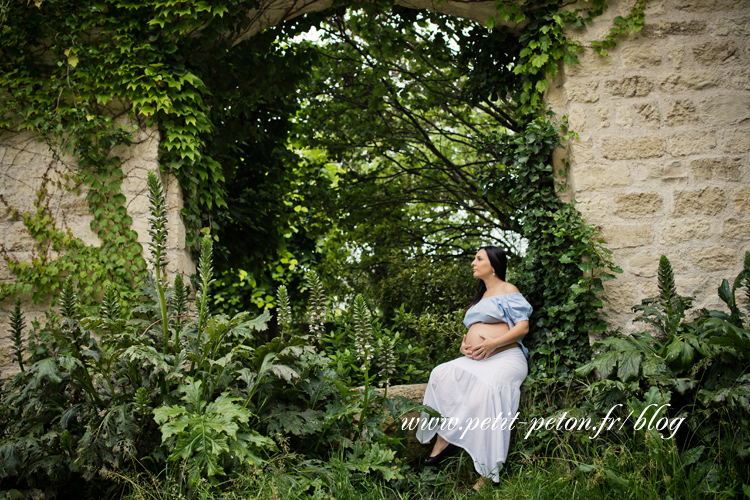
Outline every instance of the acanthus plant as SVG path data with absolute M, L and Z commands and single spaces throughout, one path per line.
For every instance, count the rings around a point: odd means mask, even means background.
M 21 298 L 17 297 L 13 313 L 10 318 L 10 336 L 13 344 L 10 347 L 11 363 L 17 362 L 22 373 L 24 371 L 23 358 L 28 345 L 27 337 L 24 334 L 25 324 L 24 317 L 21 308 Z
M 388 465 L 394 453 L 383 447 L 398 438 L 388 438 L 380 429 L 386 418 L 385 407 L 390 415 L 400 415 L 413 409 L 405 400 L 362 405 L 356 391 L 345 384 L 331 368 L 331 360 L 316 350 L 309 337 L 292 335 L 289 318 L 282 320 L 286 334 L 262 345 L 253 334 L 266 329 L 270 313 L 252 319 L 245 311 L 232 317 L 209 313 L 212 278 L 212 237 L 206 233 L 202 240 L 195 305 L 188 299 L 189 288 L 178 274 L 171 288 L 167 282 L 165 246 L 167 232 L 160 210 L 152 210 L 151 233 L 160 243 L 152 245 L 152 263 L 156 277 L 147 278 L 138 307 L 128 309 L 113 286 L 106 287 L 98 313 L 84 318 L 73 279 L 66 280 L 45 325 L 32 328 L 26 355 L 16 358 L 23 371 L 5 382 L 0 398 L 0 487 L 26 492 L 41 484 L 60 490 L 87 478 L 92 489 L 117 488 L 113 483 L 97 483 L 94 478 L 127 477 L 147 468 L 152 472 L 171 470 L 193 486 L 203 477 L 214 483 L 237 466 L 261 467 L 276 449 L 276 441 L 292 444 L 297 452 L 324 458 L 340 447 L 351 449 L 354 456 L 379 457 L 362 461 L 360 470 L 378 470 L 389 478 L 401 476 Z M 311 280 L 318 331 L 322 332 L 325 296 L 318 276 Z M 11 321 L 15 344 L 23 351 L 25 324 L 18 304 Z M 163 193 L 155 174 L 149 175 L 150 198 L 154 204 L 163 204 Z M 176 462 L 182 466 L 169 469 L 166 462 Z
M 307 272 L 304 278 L 310 293 L 308 310 L 309 333 L 319 340 L 325 332 L 325 323 L 327 319 L 327 309 L 325 291 L 321 280 L 318 274 L 314 271 Z
M 624 403 L 637 413 L 647 403 L 670 404 L 669 417 L 684 417 L 691 432 L 684 431 L 675 438 L 684 452 L 699 455 L 704 445 L 721 448 L 730 456 L 748 456 L 750 452 L 750 437 L 747 432 L 737 432 L 747 428 L 747 413 L 750 409 L 750 329 L 747 322 L 747 314 L 750 310 L 750 252 L 745 252 L 744 267 L 731 285 L 725 278 L 718 289 L 718 295 L 729 311 L 700 311 L 695 319 L 688 321 L 685 316 L 692 302 L 691 298 L 678 295 L 670 261 L 662 255 L 658 270 L 658 296 L 646 300 L 632 309 L 643 314 L 635 320 L 647 323 L 653 329 L 628 335 L 616 334 L 598 341 L 593 347 L 603 349 L 593 360 L 577 370 L 578 375 L 587 376 L 596 369 L 601 377 L 589 386 L 589 391 L 600 408 L 608 408 L 617 403 Z M 747 299 L 744 313 L 738 292 L 744 289 Z M 743 425 L 733 428 L 732 421 L 738 414 Z
M 154 276 L 146 281 L 139 306 L 127 310 L 113 287 L 107 287 L 97 314 L 83 318 L 73 279 L 66 280 L 43 326 L 36 324 L 29 335 L 29 347 L 23 357 L 25 323 L 18 307 L 11 320 L 21 373 L 5 381 L 0 396 L 0 489 L 29 490 L 43 483 L 53 489 L 111 472 L 122 475 L 136 472 L 144 465 L 157 472 L 170 460 L 184 462 L 189 482 L 226 473 L 232 464 L 261 463 L 276 446 L 262 434 L 269 429 L 271 415 L 289 407 L 288 401 L 295 398 L 297 410 L 307 397 L 300 385 L 314 383 L 327 389 L 317 393 L 318 407 L 324 412 L 329 400 L 338 393 L 334 384 L 335 374 L 325 371 L 326 362 L 297 336 L 284 343 L 277 339 L 263 346 L 254 337 L 255 332 L 265 330 L 270 316 L 267 312 L 254 319 L 244 312 L 231 317 L 210 314 L 208 307 L 211 281 L 211 235 L 204 235 L 199 266 L 198 305 L 190 306 L 187 287 L 178 275 L 170 288 L 166 278 L 166 226 L 161 209 L 152 209 L 151 232 L 156 241 L 151 247 Z M 202 446 L 189 441 L 198 427 L 214 426 L 216 446 Z M 149 174 L 150 201 L 163 207 L 163 192 L 155 174 Z M 320 426 L 310 425 L 307 434 L 321 433 Z M 285 428 L 274 431 L 296 435 Z M 338 430 L 332 421 L 329 432 Z

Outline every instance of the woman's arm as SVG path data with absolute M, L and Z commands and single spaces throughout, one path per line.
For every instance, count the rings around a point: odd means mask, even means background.
M 484 359 L 492 354 L 497 348 L 517 342 L 523 338 L 529 332 L 529 320 L 520 321 L 514 325 L 514 327 L 502 333 L 503 329 L 498 329 L 498 334 L 494 335 L 490 330 L 489 334 L 486 330 L 479 335 L 484 341 L 472 347 L 470 357 L 473 359 Z

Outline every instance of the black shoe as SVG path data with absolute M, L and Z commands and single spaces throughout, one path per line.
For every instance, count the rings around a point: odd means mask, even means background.
M 449 443 L 447 447 L 436 456 L 431 456 L 427 457 L 422 460 L 422 465 L 427 466 L 436 466 L 440 465 L 443 460 L 448 457 L 456 453 L 456 452 L 461 449 L 457 446 Z

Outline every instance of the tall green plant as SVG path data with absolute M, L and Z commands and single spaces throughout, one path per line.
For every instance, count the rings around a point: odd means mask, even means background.
M 150 185 L 156 206 L 150 226 L 157 243 L 152 247 L 158 279 L 148 280 L 139 306 L 131 310 L 121 303 L 115 287 L 106 288 L 101 305 L 92 316 L 84 317 L 73 279 L 66 280 L 45 325 L 34 327 L 22 372 L 6 383 L 0 397 L 0 488 L 30 489 L 40 482 L 59 489 L 101 470 L 133 471 L 145 464 L 157 471 L 167 458 L 184 461 L 191 485 L 202 474 L 216 476 L 236 463 L 255 463 L 261 459 L 255 453 L 273 450 L 272 442 L 256 429 L 261 418 L 249 408 L 258 389 L 244 383 L 243 376 L 261 380 L 261 370 L 266 370 L 264 401 L 251 407 L 267 412 L 280 385 L 276 378 L 289 378 L 290 369 L 276 358 L 293 363 L 294 348 L 287 356 L 264 355 L 262 368 L 256 371 L 256 353 L 253 334 L 266 328 L 269 314 L 251 320 L 245 312 L 232 317 L 210 315 L 205 304 L 211 279 L 211 240 L 207 235 L 199 270 L 202 279 L 199 297 L 204 305 L 197 318 L 190 318 L 186 287 L 178 276 L 173 290 L 168 290 L 163 272 L 163 246 L 168 236 L 158 206 L 161 201 L 159 181 L 153 176 Z M 23 333 L 18 310 L 12 322 L 17 333 Z M 206 439 L 200 444 L 193 442 L 197 432 Z M 162 430 L 164 445 L 156 434 Z
M 320 339 L 325 331 L 325 323 L 327 319 L 328 309 L 324 286 L 320 277 L 316 271 L 312 270 L 305 274 L 305 280 L 310 294 L 308 304 L 308 315 L 309 331 L 315 338 Z
M 685 317 L 685 312 L 691 308 L 692 298 L 679 296 L 676 291 L 676 285 L 670 262 L 665 256 L 661 256 L 657 273 L 657 282 L 659 293 L 657 297 L 644 300 L 642 304 L 633 307 L 633 311 L 644 313 L 635 319 L 637 320 L 652 325 L 660 335 L 669 336 L 678 333 Z
M 277 290 L 277 308 L 278 306 L 277 318 L 280 334 L 288 333 L 292 323 L 292 313 L 286 286 L 280 285 Z
M 24 331 L 26 326 L 23 314 L 21 308 L 21 299 L 17 296 L 14 308 L 9 321 L 10 330 L 9 331 L 12 342 L 12 346 L 10 348 L 11 362 L 17 362 L 21 371 L 24 372 L 23 358 L 25 354 L 28 344 Z
M 662 384 L 669 384 L 669 380 L 689 368 L 699 356 L 709 354 L 705 341 L 706 333 L 698 330 L 695 323 L 685 322 L 685 314 L 692 302 L 692 298 L 678 296 L 671 266 L 666 256 L 662 256 L 659 264 L 657 281 L 659 293 L 657 297 L 644 299 L 641 305 L 633 306 L 633 311 L 643 313 L 634 320 L 647 323 L 656 329 L 656 337 L 648 332 L 636 333 L 630 336 L 620 335 L 605 338 L 594 344 L 594 349 L 603 348 L 607 351 L 575 371 L 579 376 L 586 376 L 596 368 L 604 379 L 615 373 L 613 368 L 617 367 L 617 378 L 627 381 L 642 374 L 646 377 L 658 377 Z
M 209 291 L 210 285 L 214 282 L 212 264 L 212 257 L 213 241 L 209 234 L 205 234 L 202 240 L 200 257 L 199 262 L 199 281 L 197 295 L 198 319 L 197 342 L 200 342 L 209 312 Z
M 237 403 L 243 400 L 226 392 L 209 402 L 206 401 L 201 381 L 187 379 L 185 384 L 180 387 L 180 392 L 184 393 L 181 404 L 161 407 L 154 410 L 154 419 L 160 426 L 164 443 L 172 450 L 169 457 L 170 461 L 184 460 L 187 465 L 189 487 L 195 487 L 203 477 L 207 476 L 210 481 L 215 481 L 215 476 L 225 474 L 224 468 L 221 463 L 226 455 L 230 456 L 240 464 L 260 465 L 263 461 L 258 455 L 260 451 L 276 449 L 273 441 L 247 426 L 252 413 Z
M 149 171 L 147 181 L 150 207 L 149 230 L 151 254 L 151 262 L 153 266 L 155 277 L 155 283 L 158 294 L 158 299 L 163 335 L 163 348 L 166 355 L 169 345 L 169 324 L 167 312 L 166 286 L 166 266 L 168 262 L 166 258 L 167 232 L 166 202 L 161 183 L 153 172 Z

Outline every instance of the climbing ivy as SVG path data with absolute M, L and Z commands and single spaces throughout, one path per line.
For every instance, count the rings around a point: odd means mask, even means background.
M 637 32 L 641 30 L 645 21 L 645 17 L 644 10 L 648 0 L 636 0 L 630 12 L 627 16 L 616 16 L 613 20 L 613 24 L 604 40 L 591 42 L 591 47 L 601 55 L 606 57 L 608 49 L 614 48 L 618 37 L 629 32 Z
M 229 10 L 229 5 L 211 5 L 207 2 L 137 1 L 93 2 L 85 6 L 70 0 L 49 0 L 32 2 L 15 2 L 3 7 L 0 50 L 0 90 L 1 128 L 35 131 L 48 145 L 61 165 L 66 157 L 76 158 L 77 166 L 67 178 L 69 187 L 84 187 L 92 219 L 91 228 L 102 244 L 89 247 L 52 217 L 48 205 L 48 178 L 43 179 L 35 212 L 17 214 L 5 203 L 13 216 L 22 218 L 31 235 L 39 242 L 31 262 L 16 262 L 4 251 L 5 260 L 18 277 L 14 285 L 2 284 L 0 296 L 34 291 L 34 300 L 40 300 L 59 287 L 60 275 L 73 274 L 85 292 L 101 292 L 109 281 L 120 286 L 128 296 L 142 278 L 145 265 L 120 186 L 124 176 L 121 159 L 112 153 L 115 146 L 131 144 L 133 130 L 121 127 L 115 117 L 127 113 L 143 127 L 161 127 L 162 164 L 178 175 L 186 192 L 207 206 L 225 205 L 222 176 L 218 163 L 202 153 L 207 135 L 212 129 L 202 97 L 207 91 L 201 79 L 186 69 L 180 46 L 198 43 L 189 36 L 201 27 L 209 25 L 199 43 L 219 39 L 219 30 L 210 24 Z M 188 219 L 196 219 L 190 204 L 185 214 Z

